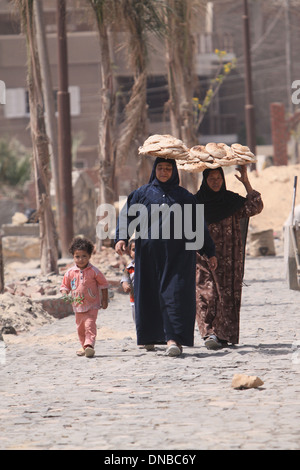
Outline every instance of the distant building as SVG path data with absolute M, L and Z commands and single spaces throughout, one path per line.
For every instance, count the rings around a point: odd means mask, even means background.
M 199 32 L 195 30 L 195 40 L 197 55 L 195 67 L 199 80 L 199 97 L 203 96 L 211 78 L 215 75 L 218 63 L 215 49 L 226 50 L 228 60 L 237 57 L 237 67 L 225 81 L 208 111 L 200 130 L 199 142 L 220 141 L 231 143 L 235 141 L 245 142 L 245 138 L 243 32 L 243 2 L 216 0 L 208 3 L 206 14 L 199 23 Z M 92 14 L 88 11 L 86 2 L 82 1 L 81 6 L 74 9 L 71 2 L 67 2 L 67 33 L 72 126 L 72 135 L 75 149 L 74 166 L 78 168 L 93 168 L 97 162 L 98 136 L 98 125 L 101 89 L 99 40 L 97 31 L 92 22 Z M 269 108 L 271 101 L 282 101 L 289 107 L 287 75 L 286 18 L 283 3 L 278 1 L 248 0 L 251 29 L 253 75 L 253 90 L 258 139 L 260 143 L 271 144 Z M 6 84 L 6 104 L 0 106 L 0 122 L 1 136 L 13 136 L 26 146 L 31 147 L 28 94 L 26 82 L 26 47 L 17 16 L 13 12 L 15 8 L 12 1 L 0 0 L 0 79 Z M 168 98 L 168 93 L 163 51 L 165 47 L 155 38 L 153 45 L 147 95 L 148 107 L 149 133 L 162 133 L 170 132 L 169 122 L 164 117 L 164 105 Z M 57 62 L 56 3 L 51 0 L 43 0 L 43 4 L 54 93 L 57 89 L 58 77 Z M 291 62 L 292 80 L 300 79 L 299 63 L 300 5 L 291 0 L 290 30 L 291 38 Z M 119 111 L 123 109 L 132 80 L 132 76 L 123 55 L 115 53 L 115 80 L 119 90 Z M 122 32 L 118 38 L 122 42 Z

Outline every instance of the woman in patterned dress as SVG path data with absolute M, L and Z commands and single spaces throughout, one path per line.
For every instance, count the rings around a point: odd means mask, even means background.
M 205 219 L 211 236 L 215 244 L 218 263 L 217 269 L 213 272 L 209 267 L 206 258 L 197 254 L 196 281 L 196 298 L 197 308 L 196 319 L 200 333 L 205 341 L 205 346 L 209 349 L 219 349 L 228 343 L 237 344 L 239 340 L 239 329 L 244 257 L 240 223 L 243 218 L 248 218 L 260 213 L 264 207 L 260 194 L 252 188 L 248 178 L 246 166 L 236 168 L 241 173 L 235 177 L 244 185 L 247 192 L 246 198 L 227 190 L 223 170 L 219 168 L 212 170 L 204 170 L 203 179 L 200 189 L 196 195 L 197 202 L 204 205 Z

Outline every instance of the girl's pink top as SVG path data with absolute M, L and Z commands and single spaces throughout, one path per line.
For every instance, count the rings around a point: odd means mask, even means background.
M 80 296 L 84 298 L 82 303 L 72 302 L 74 312 L 85 312 L 92 309 L 101 309 L 101 289 L 108 289 L 108 283 L 105 277 L 98 268 L 89 263 L 85 269 L 81 270 L 76 265 L 68 269 L 64 275 L 62 283 L 60 288 L 60 292 L 65 293 L 71 293 L 72 297 L 76 297 Z

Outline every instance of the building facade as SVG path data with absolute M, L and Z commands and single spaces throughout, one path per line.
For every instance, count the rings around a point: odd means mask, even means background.
M 218 59 L 214 53 L 215 49 L 226 50 L 225 61 L 237 58 L 237 67 L 226 79 L 211 106 L 200 128 L 199 141 L 203 143 L 211 141 L 223 141 L 229 143 L 236 141 L 245 142 L 245 88 L 243 40 L 243 1 L 216 0 L 207 3 L 207 9 L 194 35 L 197 54 L 195 67 L 199 84 L 199 97 L 203 96 L 217 70 Z M 300 71 L 298 62 L 300 5 L 294 0 L 290 0 L 289 17 L 283 1 L 248 0 L 251 31 L 253 78 L 253 89 L 258 143 L 271 144 L 270 103 L 277 101 L 283 102 L 290 110 L 289 91 L 289 81 L 300 79 Z M 74 166 L 78 168 L 94 168 L 97 164 L 98 134 L 101 86 L 99 36 L 85 1 L 71 2 L 67 1 L 67 25 L 69 88 L 70 93 Z M 14 11 L 14 2 L 0 0 L 0 79 L 6 85 L 6 104 L 0 106 L 0 121 L 1 137 L 16 138 L 26 147 L 31 148 L 29 121 L 28 93 L 26 82 L 26 48 L 25 39 L 20 30 L 19 18 Z M 154 38 L 150 61 L 147 96 L 148 107 L 149 133 L 170 133 L 170 125 L 165 117 L 164 108 L 168 95 L 163 43 Z M 56 2 L 43 0 L 44 17 L 54 96 L 58 85 Z M 116 53 L 114 58 L 115 64 L 115 81 L 119 90 L 120 111 L 122 108 L 122 99 L 126 102 L 128 91 L 132 82 L 132 77 L 124 56 Z

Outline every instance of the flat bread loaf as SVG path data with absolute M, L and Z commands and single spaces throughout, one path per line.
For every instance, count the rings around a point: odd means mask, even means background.
M 148 155 L 152 157 L 160 157 L 168 159 L 186 159 L 189 155 L 189 150 L 182 140 L 176 138 L 168 134 L 163 135 L 155 134 L 146 139 L 143 145 L 138 149 L 139 155 Z
M 138 151 L 140 155 L 148 155 L 152 157 L 161 157 L 167 159 L 176 159 L 178 169 L 194 173 L 195 172 L 203 172 L 206 168 L 215 169 L 219 167 L 237 165 L 243 165 L 256 162 L 256 157 L 247 146 L 237 143 L 235 143 L 230 146 L 224 143 L 218 143 L 210 142 L 205 145 L 195 145 L 189 149 L 182 140 L 168 134 L 155 134 L 148 137 Z
M 189 151 L 189 155 L 186 160 L 177 164 L 178 168 L 186 171 L 195 172 L 203 172 L 206 168 L 215 169 L 219 167 L 225 167 L 235 165 L 245 165 L 256 161 L 255 156 L 250 150 L 249 148 L 240 144 L 234 144 L 230 147 L 224 143 L 216 143 L 210 142 L 204 146 L 200 145 L 193 146 Z

